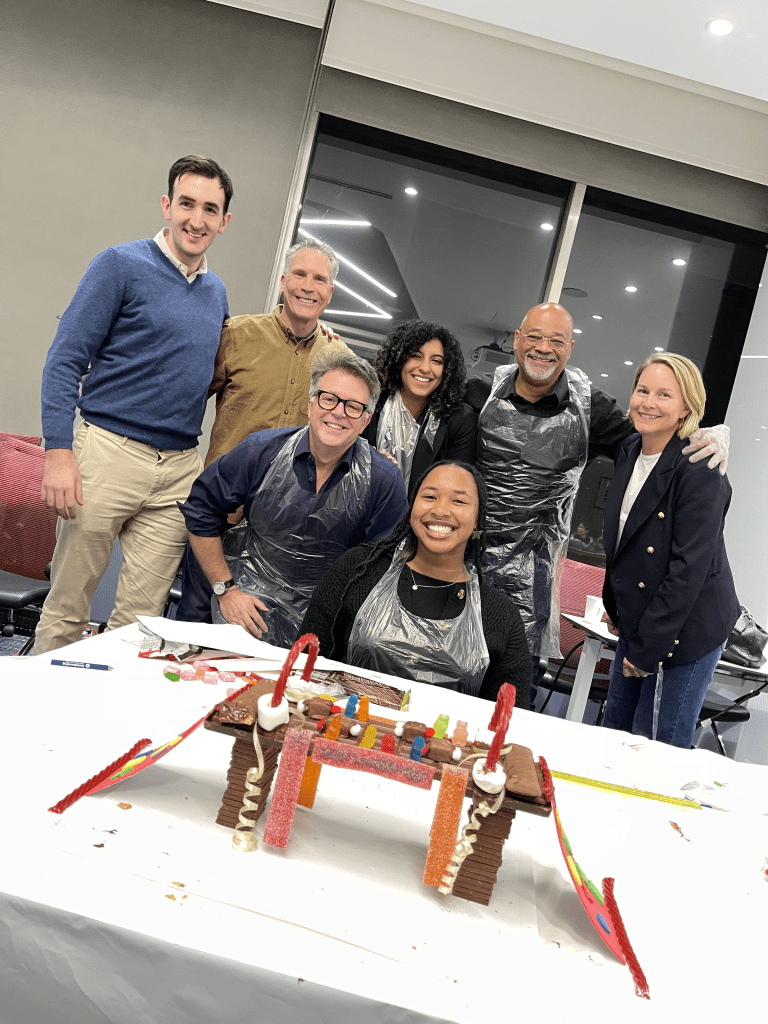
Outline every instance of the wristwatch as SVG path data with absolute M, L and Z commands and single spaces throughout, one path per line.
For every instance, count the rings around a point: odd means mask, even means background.
M 218 597 L 221 597 L 227 590 L 236 585 L 234 579 L 230 579 L 225 581 L 217 581 L 212 584 L 213 593 Z

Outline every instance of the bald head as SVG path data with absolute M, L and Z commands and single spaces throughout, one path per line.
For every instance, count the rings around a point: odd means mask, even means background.
M 515 337 L 514 347 L 519 368 L 517 391 L 530 398 L 534 395 L 540 397 L 554 386 L 570 357 L 573 346 L 573 319 L 566 309 L 557 303 L 545 303 L 533 307 L 527 312 Z
M 541 318 L 546 318 L 547 323 L 558 324 L 562 332 L 566 333 L 566 340 L 572 339 L 573 322 L 570 313 L 559 303 L 550 302 L 537 305 L 531 308 L 525 315 L 521 324 L 520 330 L 527 333 L 530 329 L 530 322 L 540 323 Z

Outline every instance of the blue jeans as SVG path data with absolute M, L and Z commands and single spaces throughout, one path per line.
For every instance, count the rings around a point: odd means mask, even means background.
M 656 733 L 653 737 L 654 707 L 658 676 L 654 674 L 643 678 L 625 677 L 622 670 L 627 648 L 626 638 L 620 633 L 611 679 L 603 726 L 653 738 L 679 747 L 690 748 L 696 728 L 697 719 L 722 650 L 722 644 L 693 662 L 663 669 Z

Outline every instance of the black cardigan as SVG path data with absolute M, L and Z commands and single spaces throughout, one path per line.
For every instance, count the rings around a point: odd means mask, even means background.
M 324 576 L 313 595 L 298 635 L 313 633 L 319 637 L 321 656 L 346 662 L 348 643 L 354 619 L 362 604 L 390 566 L 392 557 L 390 553 L 379 555 L 354 582 L 342 599 L 345 585 L 373 550 L 373 545 L 361 545 L 345 552 Z M 523 625 L 517 608 L 507 597 L 489 585 L 480 584 L 482 623 L 490 661 L 478 696 L 494 701 L 502 683 L 509 682 L 517 689 L 516 706 L 528 710 L 530 705 L 529 695 L 531 663 Z M 455 602 L 456 611 L 461 604 L 458 598 L 451 597 L 448 602 Z M 333 629 L 334 616 L 340 607 Z
M 409 501 L 412 497 L 416 482 L 427 468 L 436 462 L 446 459 L 454 459 L 474 464 L 477 440 L 477 415 L 470 405 L 463 403 L 452 413 L 440 419 L 432 449 L 421 434 L 414 453 L 408 491 Z M 374 413 L 370 422 L 361 435 L 375 448 L 381 409 Z M 420 425 L 424 417 L 420 417 L 419 421 Z

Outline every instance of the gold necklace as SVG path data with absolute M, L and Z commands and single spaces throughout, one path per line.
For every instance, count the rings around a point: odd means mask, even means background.
M 463 580 L 461 579 L 438 585 L 433 585 L 417 584 L 415 580 L 414 572 L 411 566 L 409 564 L 408 566 L 412 579 L 412 590 L 416 591 L 419 589 L 441 589 L 455 585 Z

